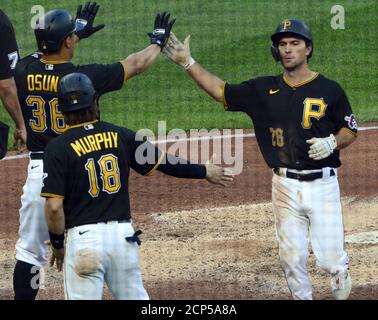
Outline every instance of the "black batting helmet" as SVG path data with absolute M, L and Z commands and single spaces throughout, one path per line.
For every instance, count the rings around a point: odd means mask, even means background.
M 282 37 L 286 36 L 290 36 L 299 37 L 306 41 L 306 45 L 311 45 L 312 47 L 311 53 L 309 54 L 308 59 L 312 56 L 314 48 L 313 47 L 313 40 L 311 32 L 308 26 L 302 21 L 294 19 L 286 19 L 281 22 L 277 27 L 275 33 L 271 37 L 272 43 L 271 48 L 272 56 L 276 61 L 280 61 L 280 56 L 278 46 L 279 41 Z
M 72 73 L 63 77 L 60 81 L 58 91 L 58 99 L 60 108 L 63 113 L 68 112 L 74 111 L 91 107 L 98 96 L 93 86 L 92 82 L 88 76 L 82 73 Z
M 64 39 L 76 31 L 75 22 L 69 12 L 63 9 L 56 9 L 46 13 L 44 16 L 37 20 L 36 25 L 40 28 L 36 28 L 34 31 L 38 46 L 39 50 L 45 53 L 49 53 L 57 51 L 60 49 Z

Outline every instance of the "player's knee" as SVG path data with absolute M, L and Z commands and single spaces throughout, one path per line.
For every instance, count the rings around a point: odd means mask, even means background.
M 100 267 L 101 263 L 101 260 L 100 255 L 97 251 L 93 249 L 86 248 L 78 251 L 74 259 L 74 269 L 76 273 L 80 276 L 87 275 L 98 271 Z
M 307 261 L 307 255 L 304 253 L 292 250 L 286 252 L 284 252 L 280 254 L 280 262 L 283 268 L 286 269 L 291 269 L 295 268 L 299 266 L 306 265 Z

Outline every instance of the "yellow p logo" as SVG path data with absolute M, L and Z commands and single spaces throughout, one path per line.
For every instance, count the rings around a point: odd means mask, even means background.
M 327 105 L 324 101 L 323 98 L 319 99 L 315 98 L 306 98 L 303 103 L 304 105 L 303 117 L 302 126 L 305 129 L 310 129 L 312 124 L 311 122 L 311 118 L 314 118 L 319 119 L 325 115 L 325 113 Z
M 291 26 L 291 21 L 289 20 L 285 20 L 283 24 L 285 25 L 283 25 L 284 29 L 285 30 Z

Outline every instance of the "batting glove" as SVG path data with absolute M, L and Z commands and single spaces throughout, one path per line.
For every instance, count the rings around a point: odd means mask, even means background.
M 329 137 L 323 138 L 313 138 L 309 140 L 305 141 L 311 145 L 309 151 L 308 150 L 309 157 L 315 160 L 320 160 L 326 158 L 332 154 L 336 148 L 337 146 L 337 141 L 334 135 L 332 133 Z
M 171 29 L 176 20 L 176 19 L 169 21 L 170 15 L 168 12 L 164 12 L 157 14 L 154 24 L 154 31 L 151 33 L 147 33 L 150 38 L 150 43 L 159 45 L 161 49 L 162 50 L 166 44 L 168 39 L 170 35 Z
M 173 32 L 171 32 L 170 36 L 166 45 L 163 50 L 163 52 L 170 60 L 188 70 L 196 61 L 191 57 L 190 50 L 190 35 L 184 40 L 184 44 L 179 41 Z
M 84 39 L 89 37 L 93 34 L 102 29 L 106 25 L 101 24 L 93 28 L 93 23 L 100 6 L 96 4 L 96 2 L 91 3 L 87 2 L 83 8 L 82 5 L 78 5 L 76 20 L 75 19 L 76 26 L 75 33 L 80 39 Z

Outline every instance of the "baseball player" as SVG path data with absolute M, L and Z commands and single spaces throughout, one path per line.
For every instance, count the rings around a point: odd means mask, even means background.
M 312 288 L 307 272 L 308 246 L 310 241 L 318 265 L 331 275 L 331 288 L 336 299 L 347 299 L 351 290 L 351 278 L 348 271 L 348 258 L 344 248 L 344 236 L 339 187 L 337 177 L 337 169 L 340 165 L 339 150 L 349 146 L 357 137 L 357 123 L 345 93 L 339 84 L 309 69 L 308 62 L 313 53 L 314 47 L 311 32 L 304 22 L 293 19 L 288 19 L 281 22 L 271 37 L 273 58 L 283 65 L 283 74 L 276 76 L 259 77 L 235 85 L 227 83 L 202 68 L 190 55 L 189 44 L 190 37 L 186 38 L 183 44 L 172 34 L 164 51 L 169 58 L 186 69 L 188 74 L 210 95 L 217 101 L 223 103 L 225 110 L 245 112 L 249 115 L 254 125 L 257 141 L 263 156 L 268 166 L 273 169 L 272 190 L 272 199 L 276 225 L 276 232 L 279 244 L 279 256 L 293 299 L 312 299 Z
M 205 178 L 210 182 L 224 185 L 232 179 L 227 170 L 209 163 L 205 166 L 194 164 L 180 164 L 184 161 L 172 155 L 168 157 L 150 143 L 136 137 L 136 133 L 128 129 L 119 127 L 112 124 L 96 120 L 97 100 L 96 92 L 90 79 L 82 73 L 73 73 L 62 78 L 58 90 L 59 104 L 69 128 L 65 133 L 53 140 L 46 146 L 44 157 L 44 183 L 41 196 L 46 197 L 46 217 L 53 251 L 52 265 L 56 259 L 58 270 L 62 269 L 63 259 L 65 255 L 64 274 L 65 298 L 75 300 L 101 300 L 103 293 L 103 285 L 105 281 L 115 299 L 149 299 L 143 286 L 139 261 L 139 232 L 135 232 L 131 223 L 129 196 L 129 178 L 130 168 L 143 175 L 150 175 L 155 169 L 174 177 L 201 179 Z M 143 144 L 147 154 L 153 154 L 153 161 L 145 163 L 138 156 L 138 150 Z M 64 245 L 64 232 L 67 228 L 67 237 Z
M 96 3 L 88 3 L 84 6 L 79 6 L 75 21 L 66 10 L 60 9 L 48 11 L 38 25 L 45 25 L 44 29 L 35 29 L 35 34 L 40 54 L 35 54 L 22 59 L 19 63 L 16 70 L 16 79 L 19 98 L 28 133 L 27 146 L 30 152 L 30 160 L 28 168 L 28 176 L 21 199 L 19 239 L 16 245 L 16 264 L 14 272 L 14 283 L 15 299 L 34 299 L 38 291 L 39 282 L 35 285 L 39 270 L 45 264 L 47 249 L 45 243 L 48 239 L 47 226 L 44 217 L 44 207 L 45 199 L 40 197 L 43 169 L 43 153 L 47 143 L 67 129 L 59 105 L 57 95 L 58 83 L 64 75 L 74 72 L 81 72 L 89 76 L 99 96 L 111 91 L 120 89 L 125 81 L 143 72 L 154 63 L 166 41 L 174 21 L 169 21 L 169 14 L 163 13 L 157 15 L 155 22 L 155 30 L 149 34 L 151 44 L 143 50 L 132 54 L 122 61 L 111 64 L 92 64 L 76 66 L 69 62 L 73 57 L 76 45 L 79 40 L 87 38 L 102 29 L 103 25 L 92 26 L 99 8 Z
M 14 143 L 15 145 L 19 144 L 19 150 L 20 152 L 24 151 L 26 142 L 26 130 L 23 119 L 19 102 L 17 96 L 17 91 L 15 82 L 13 76 L 14 70 L 19 59 L 18 48 L 13 27 L 10 20 L 4 12 L 0 10 L 0 80 L 0 97 L 7 111 L 12 118 L 15 124 L 14 139 Z M 4 157 L 7 151 L 9 127 L 0 121 L 0 160 Z

